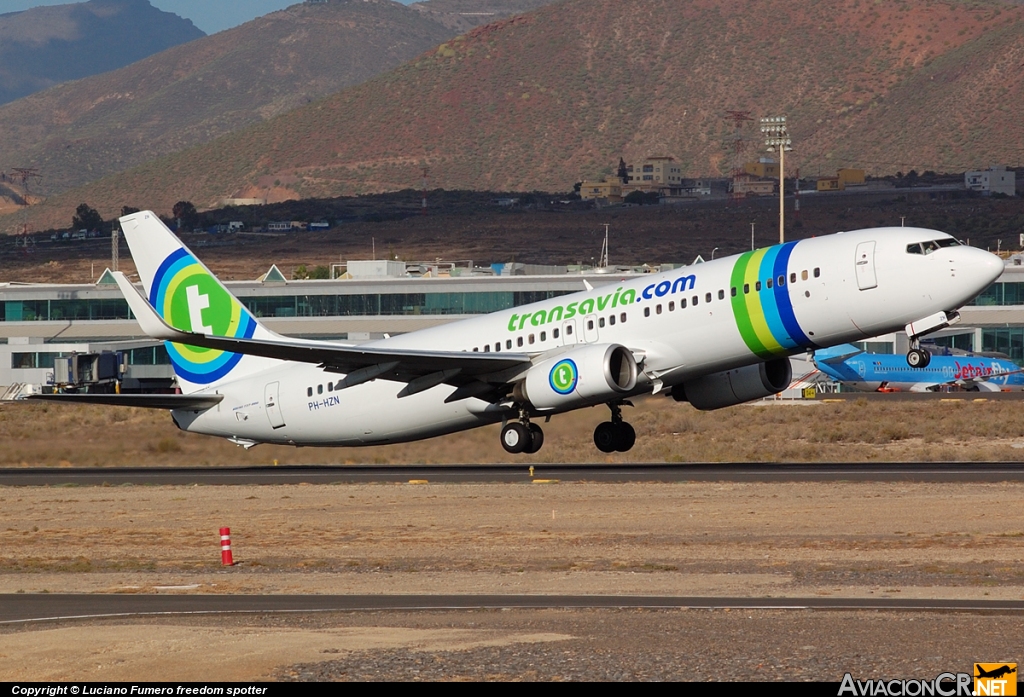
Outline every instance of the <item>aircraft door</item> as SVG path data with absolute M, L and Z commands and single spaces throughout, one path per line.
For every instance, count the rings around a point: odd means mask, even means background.
M 860 290 L 867 290 L 877 287 L 876 273 L 874 264 L 875 250 L 875 241 L 868 241 L 857 244 L 855 261 L 858 286 Z
M 598 329 L 598 318 L 594 313 L 583 317 L 584 333 L 584 341 L 587 343 L 593 343 L 597 342 L 599 338 Z
M 562 341 L 563 345 L 570 346 L 576 344 L 579 340 L 576 321 L 573 319 L 563 321 L 562 330 Z
M 271 425 L 274 430 L 285 426 L 279 400 L 279 382 L 274 382 L 266 385 L 264 405 Z

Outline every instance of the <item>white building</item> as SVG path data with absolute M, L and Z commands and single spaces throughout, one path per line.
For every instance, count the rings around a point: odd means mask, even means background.
M 965 172 L 965 186 L 970 190 L 978 191 L 986 195 L 994 193 L 1004 194 L 1010 196 L 1015 196 L 1016 191 L 1015 172 L 1006 170 L 1005 166 L 994 166 L 987 170 L 971 171 Z

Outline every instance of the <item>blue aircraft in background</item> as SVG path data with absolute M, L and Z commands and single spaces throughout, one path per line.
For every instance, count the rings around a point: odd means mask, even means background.
M 868 353 L 849 343 L 813 352 L 812 361 L 819 371 L 830 378 L 859 391 L 889 391 L 934 392 L 946 390 L 961 390 L 995 392 L 1024 390 L 1024 370 L 1011 360 L 971 355 L 933 355 L 925 367 L 911 368 L 903 355 Z

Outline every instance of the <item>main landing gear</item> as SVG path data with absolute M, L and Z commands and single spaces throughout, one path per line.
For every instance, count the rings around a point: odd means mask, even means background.
M 501 444 L 507 452 L 514 454 L 522 453 L 531 454 L 538 452 L 542 447 L 544 440 L 544 435 L 542 429 L 529 421 L 529 414 L 521 407 L 519 421 L 507 423 L 502 429 L 500 434 Z
M 594 442 L 597 448 L 603 453 L 620 452 L 625 452 L 631 449 L 635 443 L 636 435 L 634 428 L 622 419 L 621 404 L 629 404 L 629 401 L 620 403 L 609 403 L 608 405 L 612 412 L 611 421 L 599 424 L 594 430 Z

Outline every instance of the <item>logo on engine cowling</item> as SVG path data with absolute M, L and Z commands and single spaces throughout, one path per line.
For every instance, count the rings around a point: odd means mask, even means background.
M 549 382 L 552 389 L 557 393 L 563 395 L 567 395 L 575 390 L 578 380 L 578 370 L 574 361 L 570 359 L 565 359 L 558 362 L 553 366 L 549 375 Z

